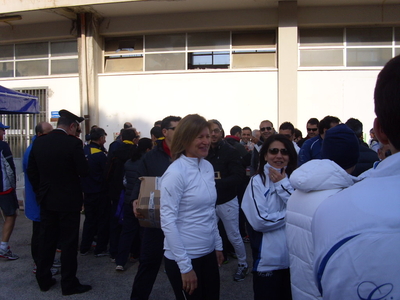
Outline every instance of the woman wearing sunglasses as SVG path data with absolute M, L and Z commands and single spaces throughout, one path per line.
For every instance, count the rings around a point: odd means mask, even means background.
M 297 154 L 291 141 L 284 136 L 278 134 L 269 137 L 264 143 L 260 151 L 260 160 L 257 174 L 252 177 L 243 196 L 242 208 L 247 218 L 249 225 L 248 229 L 253 255 L 253 283 L 254 299 L 284 300 L 291 299 L 291 293 L 289 263 L 289 256 L 286 242 L 285 225 L 286 207 L 287 201 L 294 190 L 291 186 L 288 178 L 297 165 Z

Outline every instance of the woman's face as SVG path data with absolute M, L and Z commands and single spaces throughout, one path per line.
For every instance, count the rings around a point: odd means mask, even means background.
M 190 145 L 185 151 L 186 156 L 189 157 L 203 158 L 207 156 L 210 145 L 211 138 L 210 136 L 210 132 L 208 127 L 207 127 L 202 130 L 192 142 Z
M 285 147 L 283 143 L 279 141 L 273 141 L 275 142 L 271 143 L 266 154 L 265 153 L 264 159 L 273 167 L 279 169 L 286 167 L 288 165 L 289 159 L 288 151 Z

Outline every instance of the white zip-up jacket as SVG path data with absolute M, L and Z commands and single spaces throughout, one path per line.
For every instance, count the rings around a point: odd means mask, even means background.
M 331 300 L 344 299 L 349 300 L 372 299 L 400 299 L 400 157 L 400 153 L 396 153 L 382 161 L 364 180 L 344 190 L 325 200 L 316 211 L 312 224 L 315 254 L 314 259 L 314 272 L 324 300 Z
M 342 168 L 334 162 L 327 159 L 321 160 L 311 160 L 297 168 L 291 175 L 290 180 L 292 187 L 296 189 L 288 201 L 287 207 L 286 232 L 290 258 L 290 267 L 292 291 L 292 296 L 293 300 L 322 299 L 315 283 L 312 266 L 314 253 L 311 226 L 313 216 L 318 206 L 328 197 L 354 184 L 358 179 L 350 175 Z
M 253 271 L 258 272 L 267 272 L 282 269 L 287 269 L 289 266 L 289 258 L 286 240 L 285 228 L 286 218 L 286 204 L 293 190 L 287 177 L 275 183 L 269 179 L 269 172 L 270 164 L 264 165 L 264 172 L 266 175 L 266 183 L 264 185 L 260 176 L 256 175 L 252 177 L 246 189 L 242 203 L 242 209 L 249 223 L 255 231 L 262 233 L 262 237 L 260 241 L 251 241 L 252 247 L 259 250 L 258 258 L 253 264 Z
M 180 269 L 181 273 L 186 273 L 192 270 L 191 259 L 199 258 L 210 253 L 215 250 L 222 251 L 222 241 L 219 234 L 215 209 L 215 205 L 217 196 L 215 187 L 214 172 L 212 165 L 204 159 L 192 158 L 182 155 L 170 165 L 162 177 L 160 190 L 161 194 L 160 207 L 161 223 L 161 227 L 165 235 L 164 246 L 165 251 L 164 255 L 169 259 L 176 261 Z

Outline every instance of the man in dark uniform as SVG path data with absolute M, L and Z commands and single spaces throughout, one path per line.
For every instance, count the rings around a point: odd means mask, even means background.
M 31 151 L 28 164 L 28 177 L 37 196 L 37 200 L 41 207 L 41 224 L 39 242 L 39 249 L 36 278 L 41 290 L 46 291 L 57 282 L 50 272 L 53 262 L 58 240 L 60 240 L 62 246 L 61 261 L 62 265 L 61 272 L 61 286 L 63 295 L 69 295 L 86 292 L 91 289 L 91 285 L 82 285 L 76 277 L 77 267 L 77 254 L 79 233 L 80 213 L 83 201 L 83 196 L 80 181 L 80 177 L 88 174 L 88 164 L 85 158 L 82 141 L 75 136 L 78 126 L 84 119 L 73 114 L 65 109 L 59 112 L 60 117 L 56 129 L 36 139 Z

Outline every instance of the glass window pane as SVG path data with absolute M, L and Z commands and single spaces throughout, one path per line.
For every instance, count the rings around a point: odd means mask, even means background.
M 392 49 L 380 48 L 372 48 L 368 49 L 347 49 L 347 66 L 384 66 L 388 60 L 392 59 Z
M 51 73 L 52 75 L 59 74 L 65 74 L 78 73 L 78 59 L 66 59 L 62 60 L 51 60 Z
M 395 56 L 400 55 L 400 48 L 395 48 Z
M 24 61 L 16 62 L 16 75 L 17 77 L 26 76 L 39 76 L 48 75 L 48 60 L 35 60 L 33 61 Z
M 314 49 L 310 50 L 300 50 L 300 66 L 304 67 L 323 66 L 343 66 L 343 50 L 339 49 L 327 49 L 321 50 Z
M 259 32 L 236 32 L 232 33 L 232 49 L 247 49 L 268 48 L 276 48 L 276 36 L 275 31 L 261 31 Z
M 51 45 L 51 55 L 54 56 L 65 56 L 76 55 L 78 54 L 77 47 L 77 42 L 75 41 L 65 41 L 63 42 L 52 42 Z
M 276 67 L 276 53 L 272 52 L 263 52 L 259 53 L 234 53 L 232 56 L 232 69 L 243 68 L 249 68 L 253 69 L 255 68 Z
M 39 43 L 20 44 L 16 44 L 15 47 L 16 59 L 22 59 L 35 58 L 48 57 L 48 43 L 46 42 L 43 42 Z
M 400 27 L 396 27 L 394 28 L 395 32 L 395 43 L 396 45 L 400 45 Z
M 186 45 L 185 44 L 185 34 L 177 34 L 175 35 L 146 35 L 145 38 L 145 48 L 146 52 L 171 51 L 174 51 L 185 50 Z
M 189 53 L 188 58 L 188 69 L 205 69 L 224 68 L 228 68 L 230 64 L 230 52 L 224 51 L 218 52 L 199 52 Z
M 105 71 L 106 72 L 120 72 L 139 71 L 143 71 L 143 57 L 141 56 L 142 57 L 124 58 L 120 58 L 114 59 L 110 58 L 106 58 Z
M 323 46 L 343 46 L 343 32 L 344 32 L 343 28 L 319 28 L 317 29 L 300 29 L 299 31 L 300 47 Z
M 185 53 L 166 53 L 164 54 L 147 54 L 145 57 L 145 71 L 171 70 L 185 70 Z
M 14 76 L 13 72 L 14 70 L 13 66 L 13 62 L 0 62 L 0 77 L 12 77 Z
M 105 50 L 106 54 L 112 54 L 116 53 L 120 54 L 129 53 L 134 53 L 143 52 L 143 37 L 141 36 L 136 36 L 132 37 L 128 37 L 110 38 L 105 40 Z
M 0 45 L 0 59 L 2 60 L 6 60 L 13 59 L 14 54 L 13 53 L 13 45 Z
M 346 38 L 348 46 L 358 46 L 365 45 L 363 46 L 380 45 L 392 45 L 392 28 L 381 28 L 346 28 Z
M 207 33 L 192 33 L 188 34 L 188 50 L 219 49 L 230 49 L 230 32 L 209 32 Z

